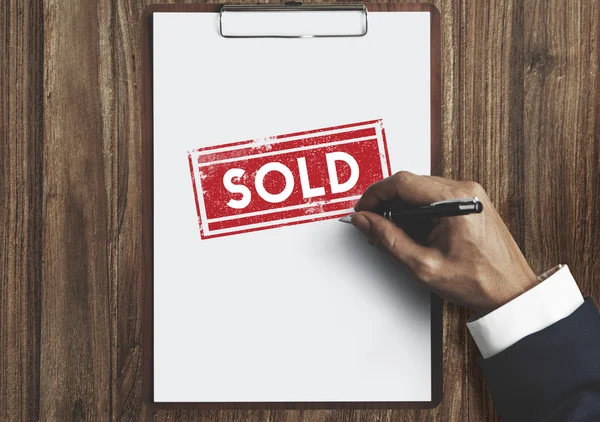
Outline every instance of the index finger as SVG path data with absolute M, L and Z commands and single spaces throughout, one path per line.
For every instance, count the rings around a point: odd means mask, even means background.
M 355 211 L 366 211 L 376 209 L 381 203 L 391 201 L 399 200 L 409 204 L 420 205 L 426 205 L 434 202 L 448 199 L 452 199 L 452 180 L 445 184 L 436 177 L 416 175 L 406 171 L 401 171 L 369 186 L 355 206 Z

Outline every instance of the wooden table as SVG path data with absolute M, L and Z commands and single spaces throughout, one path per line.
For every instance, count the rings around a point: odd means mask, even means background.
M 140 16 L 147 2 L 134 0 L 111 1 L 3 0 L 0 9 L 0 420 L 119 420 L 174 419 L 302 421 L 387 420 L 483 421 L 497 418 L 476 363 L 477 352 L 464 324 L 471 313 L 451 304 L 444 307 L 444 401 L 433 411 L 292 411 L 154 412 L 141 402 L 141 252 L 140 167 L 141 131 L 140 108 Z M 583 292 L 600 303 L 600 127 L 600 1 L 440 0 L 434 2 L 441 12 L 443 39 L 443 165 L 445 177 L 478 180 L 486 189 L 535 271 L 539 273 L 559 263 L 568 263 Z

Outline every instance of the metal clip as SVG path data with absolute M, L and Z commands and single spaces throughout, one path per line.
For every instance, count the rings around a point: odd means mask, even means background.
M 474 198 L 463 198 L 446 200 L 435 202 L 430 204 L 430 206 L 434 206 L 442 204 L 450 203 L 467 204 L 475 204 L 481 201 L 476 197 L 472 197 Z
M 328 38 L 351 37 L 361 37 L 366 35 L 368 31 L 368 19 L 366 6 L 362 4 L 303 4 L 302 1 L 290 1 L 283 4 L 275 5 L 266 4 L 258 5 L 225 5 L 220 9 L 219 24 L 220 35 L 225 38 Z M 224 27 L 224 17 L 227 13 L 252 12 L 309 12 L 313 11 L 352 11 L 361 12 L 364 20 L 362 26 L 362 31 L 354 34 L 345 33 L 339 34 L 322 34 L 290 35 L 273 34 L 265 35 L 236 35 L 228 34 Z

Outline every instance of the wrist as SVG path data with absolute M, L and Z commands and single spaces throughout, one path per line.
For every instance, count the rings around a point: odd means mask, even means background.
M 485 315 L 503 306 L 517 298 L 538 285 L 540 280 L 535 274 L 529 266 L 526 263 L 525 266 L 520 268 L 519 271 L 510 271 L 508 277 L 505 276 L 500 279 L 497 284 L 497 291 L 495 296 L 491 303 L 483 309 L 477 311 L 481 315 Z

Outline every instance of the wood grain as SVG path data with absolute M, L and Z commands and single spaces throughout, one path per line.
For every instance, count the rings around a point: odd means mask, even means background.
M 141 13 L 149 2 L 130 0 L 90 2 L 32 1 L 8 0 L 0 5 L 0 420 L 206 420 L 302 422 L 429 420 L 483 421 L 497 419 L 475 361 L 477 353 L 464 325 L 471 313 L 453 305 L 444 305 L 444 400 L 435 410 L 315 411 L 152 411 L 142 402 L 141 379 L 141 265 L 141 90 Z M 536 273 L 560 263 L 568 263 L 584 294 L 600 302 L 600 261 L 595 259 L 600 243 L 600 80 L 600 1 L 536 0 L 453 1 L 436 0 L 442 22 L 443 171 L 446 177 L 478 180 L 485 187 Z
M 115 253 L 114 212 L 117 199 L 114 180 L 116 173 L 113 132 L 110 124 L 116 117 L 110 106 L 112 94 L 106 86 L 106 73 L 111 55 L 103 44 L 103 4 L 91 8 L 88 2 L 65 2 L 48 0 L 44 8 L 44 143 L 43 190 L 44 198 L 42 264 L 40 401 L 40 420 L 101 420 L 112 414 L 114 374 L 112 354 L 116 352 L 113 323 L 113 300 Z
M 40 299 L 42 284 L 41 264 L 42 260 L 42 191 L 43 47 L 42 5 L 33 0 L 24 2 L 16 1 L 4 1 L 0 3 L 0 421 L 36 420 L 39 412 L 40 377 L 40 318 L 41 314 Z
M 594 297 L 597 303 L 600 296 L 600 260 L 596 259 L 600 242 L 600 2 L 573 3 L 565 0 L 551 2 L 551 8 L 542 1 L 532 2 L 525 18 L 525 27 L 537 29 L 525 32 L 524 42 L 524 118 L 527 123 L 524 131 L 525 161 L 536 165 L 525 167 L 526 186 L 524 211 L 529 224 L 525 225 L 525 253 L 535 271 L 541 271 L 559 263 L 568 264 L 584 295 Z

